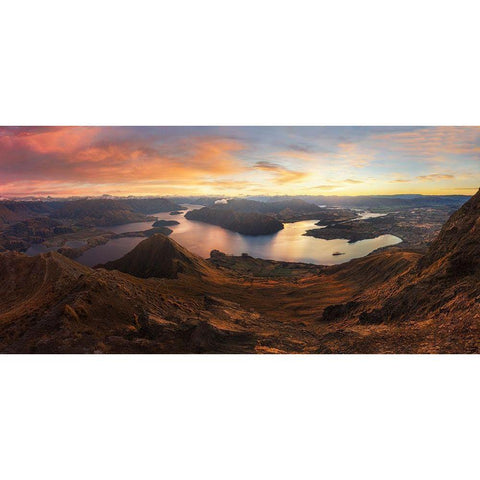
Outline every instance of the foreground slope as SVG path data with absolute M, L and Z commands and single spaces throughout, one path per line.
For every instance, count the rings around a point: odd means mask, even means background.
M 427 252 L 407 274 L 396 279 L 394 283 L 380 292 L 366 290 L 363 310 L 358 317 L 360 324 L 367 325 L 378 324 L 390 329 L 402 325 L 408 325 L 410 330 L 430 336 L 428 342 L 425 338 L 422 348 L 426 351 L 467 353 L 480 351 L 480 190 L 448 220 Z
M 0 278 L 0 351 L 10 353 L 31 353 L 42 352 L 55 353 L 130 352 L 182 352 L 225 351 L 232 352 L 252 350 L 253 336 L 233 324 L 234 319 L 253 316 L 236 304 L 202 296 L 176 297 L 161 280 L 150 282 L 117 272 L 111 272 L 85 267 L 55 252 L 32 257 L 17 253 L 0 254 L 0 270 L 4 273 Z
M 345 272 L 318 266 L 259 260 L 248 257 L 228 257 L 232 263 L 228 267 L 198 258 L 166 237 L 153 237 L 141 243 L 134 254 L 138 265 L 150 266 L 146 259 L 161 263 L 161 269 L 134 272 L 143 275 L 157 275 L 147 279 L 116 271 L 88 268 L 54 252 L 33 257 L 11 252 L 0 255 L 0 270 L 5 273 L 0 280 L 0 352 L 90 353 L 95 352 L 180 352 L 185 353 L 208 352 L 317 352 L 322 345 L 322 336 L 330 330 L 321 323 L 322 310 L 330 304 L 350 299 L 362 291 L 361 272 L 369 272 L 365 279 L 371 285 L 378 285 L 411 262 L 401 253 L 390 253 L 353 262 L 351 279 L 345 279 Z M 127 268 L 134 252 L 129 253 L 119 263 Z M 248 274 L 254 264 L 264 276 Z M 182 271 L 176 270 L 176 278 L 165 278 L 177 269 L 179 258 Z M 169 253 L 161 257 L 160 252 Z

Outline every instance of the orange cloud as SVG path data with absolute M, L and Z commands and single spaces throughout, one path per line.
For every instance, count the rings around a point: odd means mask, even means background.
M 278 164 L 267 161 L 257 161 L 254 166 L 257 169 L 273 173 L 275 182 L 281 184 L 297 181 L 301 180 L 306 178 L 309 174 L 305 172 L 290 170 Z
M 0 149 L 7 149 L 26 150 L 40 154 L 58 153 L 67 154 L 74 152 L 80 148 L 91 143 L 100 130 L 100 127 L 21 127 L 17 130 L 12 130 L 2 129 L 4 134 L 0 134 Z

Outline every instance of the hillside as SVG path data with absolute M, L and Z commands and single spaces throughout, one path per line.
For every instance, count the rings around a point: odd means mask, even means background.
M 108 199 L 98 198 L 67 201 L 51 202 L 53 211 L 52 217 L 65 220 L 69 220 L 80 226 L 109 226 L 129 223 L 146 221 L 153 218 L 146 216 L 154 213 L 166 212 L 177 210 L 182 208 L 180 205 L 168 199 L 162 198 L 136 198 L 118 199 L 114 198 Z
M 8 225 L 0 235 L 0 251 L 5 250 L 12 250 L 25 251 L 31 244 L 40 243 L 46 239 L 57 235 L 70 233 L 74 230 L 64 225 L 60 222 L 48 217 L 36 217 Z
M 156 234 L 141 242 L 131 251 L 121 258 L 117 260 L 109 262 L 101 266 L 108 270 L 117 270 L 142 278 L 154 277 L 161 278 L 178 278 L 178 274 L 202 275 L 207 274 L 210 268 L 204 260 L 188 251 L 173 240 L 161 234 Z
M 472 274 L 478 272 L 480 264 L 479 253 L 480 255 L 480 190 L 474 196 L 450 217 L 443 227 L 424 258 L 421 263 L 421 269 L 423 270 L 437 263 L 437 268 L 446 263 L 446 266 L 450 274 Z
M 145 214 L 150 214 L 180 210 L 182 210 L 182 206 L 177 203 L 165 198 L 130 198 L 126 199 L 122 199 L 116 200 L 119 202 L 132 209 L 133 211 L 138 212 Z
M 143 213 L 135 212 L 132 207 L 119 200 L 103 199 L 88 199 L 86 200 L 78 200 L 65 202 L 51 215 L 55 218 L 65 220 L 69 220 L 76 225 L 83 226 L 108 226 L 145 221 L 148 219 Z
M 329 328 L 319 322 L 323 309 L 335 301 L 344 301 L 359 292 L 361 287 L 357 282 L 345 282 L 335 271 L 308 265 L 292 265 L 285 276 L 257 277 L 240 273 L 241 269 L 218 267 L 203 261 L 196 265 L 196 258 L 190 258 L 190 270 L 173 279 L 152 277 L 145 279 L 115 271 L 88 268 L 53 252 L 32 257 L 12 252 L 0 255 L 0 268 L 5 274 L 0 279 L 0 352 L 36 353 L 121 353 L 184 353 L 207 352 L 215 353 L 316 352 L 323 344 L 322 336 L 328 335 Z M 377 285 L 385 280 L 373 267 L 373 275 L 368 278 L 369 285 Z M 399 261 L 394 257 L 388 263 L 389 270 Z M 251 261 L 247 258 L 239 257 L 238 262 Z
M 474 196 L 449 219 L 427 252 L 408 273 L 397 278 L 380 292 L 369 289 L 364 294 L 365 302 L 361 309 L 357 309 L 359 323 L 365 325 L 409 325 L 412 331 L 428 328 L 432 336 L 431 345 L 424 348 L 448 352 L 477 352 L 480 348 L 480 273 L 478 257 L 480 253 L 480 191 Z
M 5 225 L 6 225 L 22 221 L 36 216 L 49 214 L 52 210 L 50 206 L 47 203 L 39 201 L 0 201 L 0 229 Z
M 248 319 L 254 316 L 234 303 L 206 297 L 178 296 L 160 283 L 142 280 L 117 272 L 112 272 L 85 267 L 57 253 L 52 252 L 34 257 L 12 252 L 0 255 L 0 270 L 5 273 L 0 278 L 0 353 L 199 353 L 207 351 L 226 352 L 252 351 L 255 336 L 233 322 L 240 319 Z

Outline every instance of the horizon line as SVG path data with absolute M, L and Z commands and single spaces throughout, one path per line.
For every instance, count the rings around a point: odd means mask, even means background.
M 328 194 L 299 194 L 295 195 L 289 194 L 270 194 L 234 195 L 229 195 L 221 194 L 217 195 L 205 194 L 195 194 L 181 195 L 169 194 L 147 195 L 113 195 L 109 194 L 87 195 L 52 195 L 48 194 L 42 195 L 4 195 L 0 194 L 0 201 L 11 200 L 40 199 L 93 199 L 108 198 L 112 199 L 133 198 L 174 198 L 191 197 L 214 198 L 242 198 L 265 197 L 269 198 L 282 197 L 349 197 L 353 198 L 358 197 L 402 197 L 415 195 L 416 196 L 430 197 L 433 196 L 444 197 L 463 196 L 468 197 L 474 195 L 480 188 L 472 188 L 473 194 L 453 193 L 449 194 L 439 193 L 419 193 L 413 192 L 409 193 L 379 194 L 354 194 L 350 195 Z

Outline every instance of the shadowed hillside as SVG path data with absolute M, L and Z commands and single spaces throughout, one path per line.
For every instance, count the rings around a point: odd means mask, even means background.
M 77 200 L 63 203 L 53 214 L 54 217 L 71 221 L 77 225 L 86 226 L 94 225 L 97 226 L 105 226 L 144 221 L 146 218 L 144 214 L 135 211 L 129 206 L 118 200 L 104 199 L 89 199 L 85 200 Z
M 7 353 L 122 353 L 229 352 L 252 351 L 254 347 L 254 335 L 234 323 L 242 318 L 248 319 L 254 315 L 231 302 L 202 296 L 178 296 L 162 283 L 143 280 L 117 272 L 111 272 L 85 267 L 55 252 L 29 257 L 19 253 L 0 254 L 0 270 L 5 273 L 0 278 L 0 351 Z
M 472 198 L 453 214 L 443 227 L 427 253 L 420 263 L 420 268 L 423 270 L 436 264 L 437 269 L 444 266 L 450 275 L 457 275 L 472 274 L 478 272 L 480 264 L 480 189 Z
M 480 273 L 478 257 L 480 253 L 480 191 L 475 196 L 459 209 L 447 222 L 425 256 L 421 257 L 415 267 L 405 275 L 396 279 L 395 283 L 381 292 L 377 292 L 377 301 L 370 300 L 370 307 L 359 314 L 359 322 L 366 325 L 373 324 L 417 323 L 413 329 L 430 323 L 438 348 L 450 334 L 452 342 L 442 351 L 469 352 L 478 351 L 480 347 Z M 369 292 L 372 298 L 374 292 Z
M 87 226 L 93 225 L 98 226 L 108 226 L 128 223 L 145 221 L 150 219 L 147 214 L 177 210 L 181 208 L 178 204 L 164 198 L 134 198 L 130 199 L 86 199 L 51 203 L 55 208 L 53 215 L 56 218 L 69 220 L 78 225 Z
M 37 201 L 26 202 L 22 201 L 0 201 L 0 227 L 28 219 L 36 216 L 49 214 L 52 210 L 51 206 L 45 202 Z

